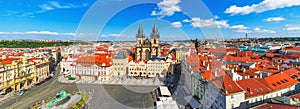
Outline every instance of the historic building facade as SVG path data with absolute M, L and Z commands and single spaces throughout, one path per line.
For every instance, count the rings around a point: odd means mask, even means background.
M 0 93 L 3 94 L 7 94 L 12 92 L 30 88 L 31 86 L 44 80 L 49 77 L 50 72 L 49 67 L 49 62 L 47 58 L 34 58 L 22 57 L 14 58 L 10 57 L 8 58 L 0 59 Z
M 139 26 L 138 33 L 136 35 L 136 55 L 135 59 L 138 60 L 150 60 L 148 59 L 153 58 L 160 57 L 160 47 L 159 43 L 160 35 L 157 28 L 155 24 L 152 30 L 152 32 L 150 36 L 151 39 L 148 38 L 148 36 L 145 40 L 145 35 L 144 33 L 141 25 Z

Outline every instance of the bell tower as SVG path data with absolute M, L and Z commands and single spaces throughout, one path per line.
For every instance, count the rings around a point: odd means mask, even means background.
M 150 34 L 151 40 L 151 45 L 152 43 L 151 52 L 151 57 L 160 57 L 160 44 L 159 46 L 160 35 L 156 26 L 156 24 L 154 24 L 151 35 Z
M 142 56 L 142 46 L 144 42 L 145 34 L 144 36 L 143 30 L 141 24 L 139 24 L 139 28 L 137 33 L 136 36 L 136 60 L 141 60 Z

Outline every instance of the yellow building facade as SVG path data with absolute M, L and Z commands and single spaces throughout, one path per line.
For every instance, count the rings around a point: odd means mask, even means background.
M 24 57 L 25 58 L 10 58 L 2 59 L 0 62 L 0 89 L 2 94 L 7 94 L 16 91 L 24 89 L 27 89 L 34 85 L 35 83 L 39 82 L 37 78 L 40 78 L 45 79 L 49 74 L 49 62 L 46 60 L 42 60 L 45 62 L 43 63 L 37 63 L 38 58 L 33 59 L 29 59 Z

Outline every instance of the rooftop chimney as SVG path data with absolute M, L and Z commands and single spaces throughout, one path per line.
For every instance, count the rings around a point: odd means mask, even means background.
M 209 65 L 210 64 L 207 64 L 206 69 L 206 70 L 210 70 Z

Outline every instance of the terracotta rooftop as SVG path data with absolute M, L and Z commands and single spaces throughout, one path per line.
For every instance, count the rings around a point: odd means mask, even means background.
M 231 77 L 227 74 L 225 74 L 224 77 L 224 82 L 223 86 L 227 92 L 227 94 L 237 93 L 238 92 L 242 92 L 243 90 L 239 87 L 235 81 L 233 81 Z
M 300 51 L 300 47 L 291 46 L 289 47 L 285 47 L 284 50 L 295 50 Z
M 84 56 L 80 57 L 76 60 L 74 61 L 81 65 L 86 66 L 96 65 L 101 66 L 107 67 L 112 65 L 112 58 L 106 55 L 96 55 L 92 56 Z
M 300 57 L 300 53 L 296 53 L 291 55 L 290 56 L 290 57 L 295 58 L 299 58 Z
M 297 94 L 289 96 L 289 98 L 296 99 L 294 98 L 300 99 L 300 93 L 297 93 Z
M 0 62 L 2 64 L 12 64 L 13 61 L 21 59 L 19 58 L 7 58 L 5 59 L 1 59 Z
M 246 79 L 237 81 L 237 82 L 242 89 L 245 90 L 246 94 L 245 92 L 245 98 L 253 97 L 256 96 L 266 94 L 272 91 L 271 89 L 266 86 L 262 83 L 257 80 L 257 78 L 249 78 L 251 79 Z
M 290 86 L 295 85 L 298 81 L 294 79 L 293 79 L 287 75 L 283 73 L 279 73 L 272 75 L 262 79 L 263 78 L 258 78 L 258 82 L 259 81 L 267 86 L 273 90 L 278 90 L 289 87 Z
M 280 104 L 270 103 L 267 103 L 254 107 L 254 109 L 298 109 L 298 107 L 294 105 Z
M 272 58 L 276 55 L 275 54 L 266 53 L 266 57 Z
M 255 69 L 246 69 L 248 70 L 244 70 L 246 71 L 244 72 L 240 70 L 241 71 L 236 71 L 239 75 L 244 76 L 257 76 L 260 74 L 256 73 L 255 72 L 259 71 Z
M 207 70 L 202 73 L 202 77 L 206 80 L 212 80 L 214 77 L 211 71 L 212 70 Z
M 199 59 L 197 55 L 195 54 L 191 54 L 193 55 L 188 56 L 186 59 L 187 64 L 190 66 L 191 66 L 192 70 L 195 71 L 199 71 L 200 64 L 199 63 Z
M 283 73 L 291 77 L 291 78 L 296 79 L 300 78 L 300 71 L 298 69 L 294 68 L 290 68 L 290 69 L 283 71 Z

